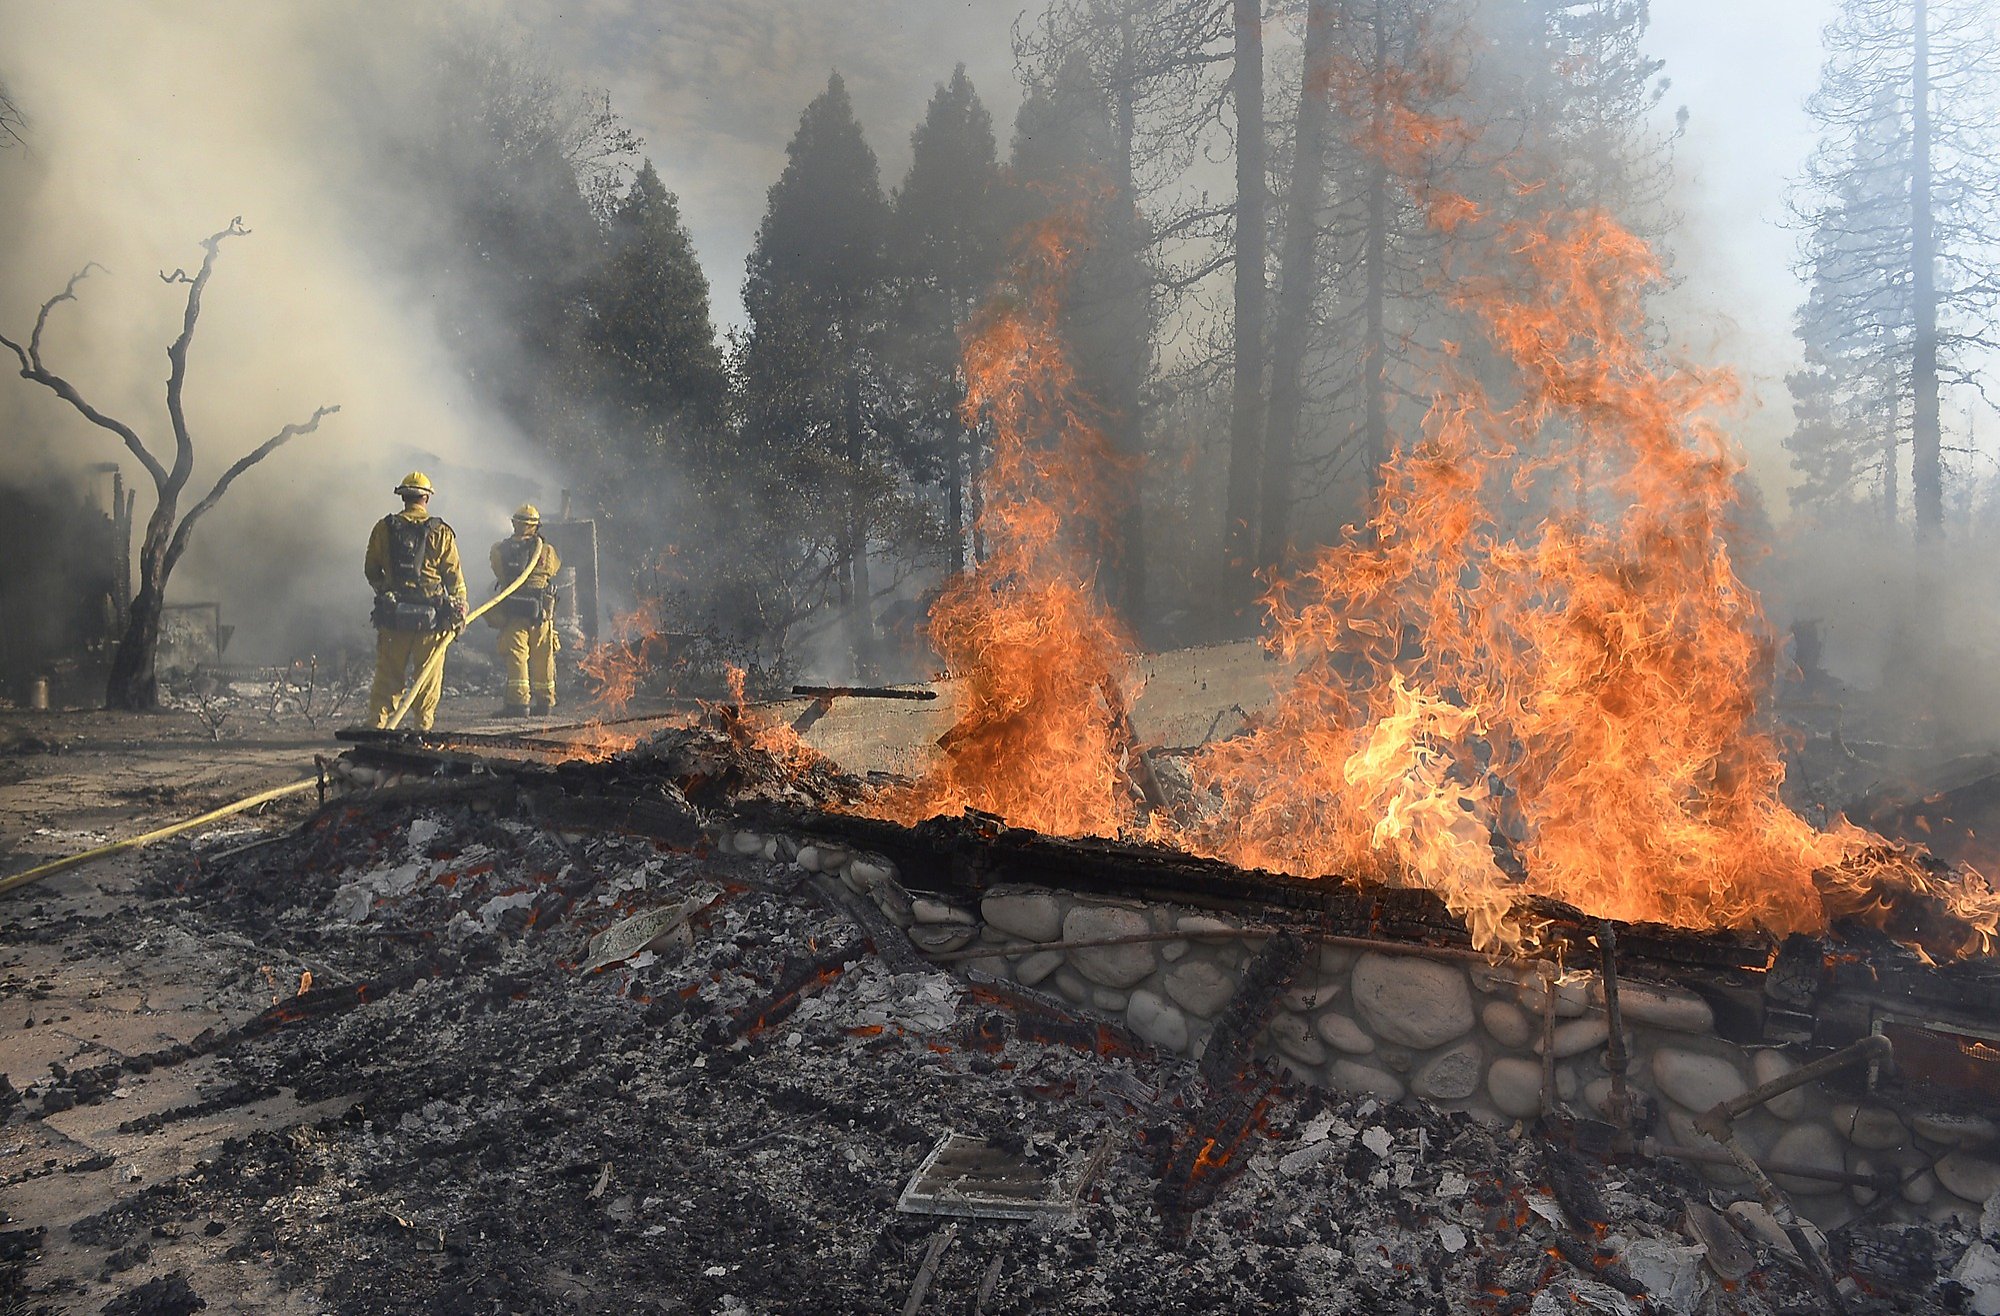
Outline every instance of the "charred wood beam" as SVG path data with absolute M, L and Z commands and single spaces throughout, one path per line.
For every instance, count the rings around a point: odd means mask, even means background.
M 1207 1094 L 1167 1143 L 1159 1163 L 1160 1175 L 1155 1197 L 1170 1237 L 1181 1242 L 1188 1237 L 1194 1212 L 1211 1202 L 1247 1157 L 1242 1154 L 1254 1140 L 1276 1083 L 1252 1058 L 1255 1041 L 1277 1011 L 1279 998 L 1295 979 L 1312 947 L 1303 937 L 1281 931 L 1270 938 L 1246 968 L 1236 990 L 1212 1031 L 1197 1070 Z
M 839 880 L 815 874 L 807 884 L 824 905 L 847 918 L 861 932 L 877 955 L 893 973 L 932 973 L 932 967 L 920 958 L 909 940 L 870 899 L 852 893 Z
M 932 701 L 940 697 L 935 689 L 885 686 L 845 686 L 793 685 L 791 695 L 827 699 L 838 697 L 915 701 Z
M 1464 924 L 1430 891 L 1366 886 L 1337 877 L 1312 880 L 1253 871 L 1179 852 L 1106 840 L 1053 838 L 977 815 L 932 819 L 913 826 L 742 794 L 757 787 L 731 745 L 671 741 L 609 764 L 507 762 L 402 743 L 371 742 L 352 751 L 355 757 L 401 770 L 515 784 L 534 800 L 537 815 L 566 830 L 619 829 L 694 849 L 698 827 L 714 823 L 831 842 L 891 859 L 907 885 L 973 904 L 995 884 L 1028 883 L 1082 894 L 1140 898 L 1224 911 L 1270 928 L 1287 927 L 1315 941 L 1384 950 L 1422 947 L 1432 954 L 1479 960 Z M 1750 932 L 1613 923 L 1617 976 L 1674 982 L 1708 999 L 1721 1037 L 1746 1043 L 1843 1047 L 1879 1027 L 1919 1045 L 1926 1067 L 1949 1065 L 1957 1086 L 2000 1095 L 2000 963 L 1974 960 L 1940 965 L 1926 962 L 1877 931 L 1847 927 L 1829 937 L 1774 938 Z M 1564 968 L 1601 969 L 1603 923 L 1555 901 L 1526 902 L 1526 916 L 1544 930 L 1542 954 Z M 986 947 L 978 954 L 1008 954 L 1028 947 Z M 679 806 L 688 799 L 708 810 L 691 814 Z M 908 944 L 883 932 L 881 945 Z
M 823 954 L 801 958 L 782 967 L 776 984 L 770 992 L 733 1013 L 725 1019 L 711 1020 L 703 1039 L 712 1046 L 729 1045 L 742 1038 L 752 1037 L 782 1022 L 795 1012 L 806 996 L 830 983 L 868 951 L 867 942 L 857 939 L 846 942 Z
M 1123 1026 L 1095 1016 L 1086 1016 L 1063 1000 L 1007 979 L 998 979 L 975 970 L 967 975 L 971 996 L 976 1002 L 1003 1010 L 1014 1020 L 1016 1032 L 1024 1040 L 1044 1045 L 1059 1045 L 1102 1057 L 1150 1055 L 1155 1048 Z M 975 1021 L 976 1034 L 966 1042 L 977 1049 L 996 1050 L 1004 1044 L 1005 1037 Z
M 1271 937 L 1247 966 L 1230 1001 L 1218 1019 L 1198 1066 L 1202 1080 L 1212 1090 L 1233 1089 L 1249 1066 L 1253 1045 L 1278 1008 L 1278 1001 L 1296 977 L 1311 946 L 1296 934 L 1281 932 Z
M 361 746 L 400 746 L 423 750 L 448 750 L 459 747 L 496 750 L 520 749 L 574 754 L 584 747 L 575 742 L 536 734 L 463 732 L 424 732 L 363 728 L 340 728 L 334 734 L 336 739 Z

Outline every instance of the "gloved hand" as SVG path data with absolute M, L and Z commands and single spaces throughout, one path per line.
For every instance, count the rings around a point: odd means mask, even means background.
M 452 599 L 452 610 L 454 618 L 453 625 L 454 633 L 462 633 L 467 626 L 468 606 L 464 599 Z

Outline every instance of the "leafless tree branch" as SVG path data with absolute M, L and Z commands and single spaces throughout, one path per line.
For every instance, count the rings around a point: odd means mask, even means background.
M 100 412 L 87 401 L 69 381 L 46 368 L 41 359 L 41 342 L 51 310 L 62 302 L 76 300 L 76 287 L 92 270 L 105 268 L 93 260 L 70 277 L 63 290 L 43 303 L 26 347 L 0 333 L 0 343 L 12 351 L 19 361 L 21 376 L 48 388 L 92 423 L 117 435 L 132 454 L 145 468 L 157 486 L 163 486 L 169 477 L 166 470 L 131 427 Z
M 195 522 L 218 503 L 231 485 L 239 476 L 293 438 L 316 430 L 321 420 L 340 411 L 340 405 L 326 405 L 318 408 L 309 419 L 301 423 L 289 424 L 229 467 L 218 479 L 208 494 L 190 508 L 180 522 L 168 551 L 168 565 L 176 563 L 184 550 Z
M 182 331 L 168 350 L 171 371 L 167 387 L 167 406 L 176 442 L 176 455 L 173 473 L 177 485 L 185 482 L 193 463 L 193 441 L 186 420 L 183 399 L 188 351 L 194 336 L 203 292 L 212 273 L 220 244 L 228 238 L 248 234 L 240 215 L 232 218 L 228 226 L 204 239 L 201 244 L 205 254 L 198 272 L 190 282 Z
M 76 300 L 75 287 L 94 269 L 104 270 L 103 265 L 91 260 L 69 279 L 63 291 L 44 302 L 40 309 L 29 341 L 28 357 L 38 369 L 41 365 L 40 349 L 42 337 L 51 311 L 59 303 Z

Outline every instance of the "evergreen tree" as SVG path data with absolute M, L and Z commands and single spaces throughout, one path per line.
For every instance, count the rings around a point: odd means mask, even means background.
M 1290 519 L 1296 476 L 1294 460 L 1305 401 L 1303 372 L 1312 307 L 1321 283 L 1319 240 L 1333 96 L 1335 0 L 1308 0 L 1298 107 L 1293 138 L 1293 161 L 1280 254 L 1280 281 L 1273 322 L 1270 396 L 1264 434 L 1258 528 L 1258 561 L 1266 568 L 1280 564 L 1290 545 L 1292 530 Z
M 1809 290 L 1795 320 L 1804 363 L 1787 381 L 1794 398 L 1795 430 L 1786 442 L 1799 478 L 1790 493 L 1794 507 L 1816 514 L 1851 507 L 1858 498 L 1875 502 L 1886 522 L 1898 520 L 1900 454 L 1906 410 L 1900 405 L 1911 366 L 1911 288 L 1908 281 L 1880 277 L 1879 270 L 1908 268 L 1910 230 L 1902 220 L 1908 204 L 1910 178 L 1902 110 L 1892 96 L 1877 96 L 1877 117 L 1855 136 L 1846 168 L 1830 178 L 1834 191 L 1819 206 L 1820 221 L 1803 235 L 1800 270 Z
M 998 267 L 1004 235 L 998 205 L 997 149 L 991 119 L 961 64 L 948 83 L 939 86 L 912 138 L 912 165 L 893 202 L 894 251 L 900 284 L 897 341 L 912 429 L 939 472 L 946 494 L 946 523 L 953 573 L 965 570 L 966 487 L 980 467 L 976 436 L 962 423 L 958 333 L 987 290 Z
M 1668 205 L 1673 144 L 1686 117 L 1684 108 L 1677 116 L 1675 130 L 1662 134 L 1653 115 L 1672 84 L 1661 76 L 1665 62 L 1647 55 L 1642 45 L 1650 23 L 1650 0 L 1530 0 L 1494 12 L 1499 64 L 1516 71 L 1515 88 L 1509 98 L 1525 131 L 1519 148 L 1536 178 L 1556 185 L 1544 190 L 1547 204 L 1605 209 L 1632 231 L 1654 239 L 1668 233 L 1678 220 Z
M 892 434 L 881 355 L 889 211 L 880 186 L 877 159 L 865 141 L 841 77 L 836 73 L 805 111 L 787 150 L 787 165 L 770 193 L 749 261 L 743 299 L 752 324 L 739 361 L 746 441 L 789 469 L 800 487 L 822 486 L 834 498 L 816 530 L 833 538 L 855 667 L 863 673 L 873 666 L 874 634 L 869 549 L 876 505 L 893 498 L 897 482 L 885 459 Z
M 1158 397 L 1230 384 L 1227 468 L 1212 499 L 1205 490 L 1196 501 L 1220 522 L 1222 543 L 1211 543 L 1196 606 L 1211 623 L 1234 627 L 1252 596 L 1266 367 L 1269 194 L 1264 103 L 1266 0 L 1050 0 L 1036 21 L 1016 27 L 1016 58 L 1024 84 L 1090 98 L 1103 124 L 1100 172 L 1130 211 L 1137 258 L 1145 270 L 1148 329 L 1171 324 L 1181 339 L 1165 357 Z M 1141 499 L 1134 490 L 1125 539 L 1133 544 L 1111 582 L 1135 623 L 1145 624 L 1137 600 L 1149 593 L 1142 568 L 1160 557 L 1162 545 L 1135 552 Z M 1218 200 L 1203 189 L 1203 161 L 1234 158 L 1235 195 Z M 1148 418 L 1134 411 L 1121 419 L 1120 445 L 1136 453 Z M 1226 270 L 1233 283 L 1225 301 L 1209 282 Z M 1160 481 L 1179 477 L 1155 468 L 1147 488 L 1165 492 Z M 1155 504 L 1188 505 L 1176 490 Z M 1157 616 L 1164 599 L 1144 600 Z
M 612 215 L 609 227 L 609 253 L 597 282 L 596 317 L 591 336 L 608 389 L 645 429 L 674 425 L 715 428 L 725 419 L 727 379 L 710 314 L 709 287 L 680 214 L 677 197 L 665 187 L 649 159 Z
M 639 569 L 668 543 L 681 547 L 709 533 L 716 509 L 690 495 L 702 485 L 716 459 L 715 440 L 727 422 L 727 376 L 710 316 L 709 289 L 673 196 L 648 160 L 608 219 L 604 262 L 591 281 L 585 318 L 570 366 L 591 410 L 575 428 L 568 452 L 573 478 L 599 513 L 605 548 L 616 564 Z
M 1944 468 L 1939 402 L 1943 385 L 1975 382 L 1979 357 L 2000 342 L 1984 328 L 2000 297 L 2000 145 L 1990 93 L 1997 46 L 1984 4 L 1977 0 L 1846 0 L 1823 36 L 1829 58 L 1808 109 L 1822 130 L 1795 212 L 1804 231 L 1801 270 L 1814 289 L 1799 325 L 1810 356 L 1803 387 L 1807 412 L 1791 443 L 1807 500 L 1829 497 L 1841 486 L 1842 449 L 1858 443 L 1855 426 L 1881 428 L 1884 416 L 1908 415 L 1912 453 L 1912 491 L 1918 536 L 1935 536 L 1942 528 Z M 1879 391 L 1884 380 L 1897 381 L 1888 397 Z

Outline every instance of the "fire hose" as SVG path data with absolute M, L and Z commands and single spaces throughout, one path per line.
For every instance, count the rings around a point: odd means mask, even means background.
M 193 818 L 78 854 L 55 860 L 0 880 L 0 895 L 42 878 L 103 858 L 138 849 L 204 825 L 248 810 L 264 803 L 315 788 L 320 778 L 314 777 L 261 791 Z
M 143 834 L 60 859 L 0 879 L 0 896 L 45 877 L 95 861 L 141 848 L 275 800 L 315 788 L 320 782 L 318 775 L 261 791 L 200 815 Z M 538 553 L 512 582 L 485 603 L 468 614 L 461 625 L 450 634 L 418 674 L 389 719 L 388 727 L 396 727 L 414 703 L 417 691 L 441 672 L 444 656 L 452 641 L 472 622 L 518 590 L 527 581 L 539 559 Z
M 517 591 L 527 580 L 539 563 L 541 554 L 537 550 L 514 580 L 479 607 L 466 615 L 455 629 L 451 631 L 420 670 L 396 706 L 385 727 L 396 729 L 416 700 L 418 694 L 432 679 L 440 679 L 445 656 L 451 644 L 470 624 Z

